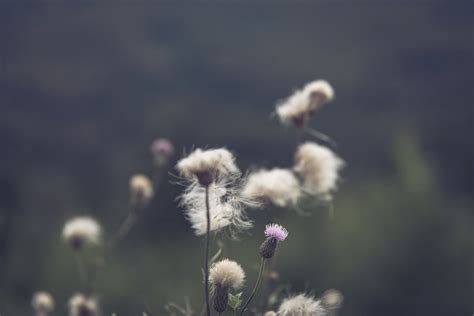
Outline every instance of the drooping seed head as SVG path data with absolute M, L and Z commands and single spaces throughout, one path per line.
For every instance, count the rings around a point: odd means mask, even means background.
M 76 251 L 80 251 L 85 244 L 91 244 L 96 245 L 100 243 L 101 231 L 102 231 L 101 227 L 96 220 L 90 217 L 77 217 L 70 220 L 66 222 L 63 228 L 62 235 L 63 239 Z
M 285 124 L 293 124 L 298 127 L 303 127 L 315 112 L 320 109 L 322 105 L 330 101 L 334 98 L 334 90 L 328 82 L 324 80 L 317 80 L 307 84 L 301 89 L 296 91 L 285 100 L 279 103 L 276 108 L 276 112 L 281 122 Z
M 42 316 L 52 312 L 54 309 L 55 303 L 54 305 L 54 300 L 51 294 L 47 292 L 41 291 L 39 292 L 34 293 L 32 300 L 32 305 L 33 309 L 37 315 L 41 315 Z

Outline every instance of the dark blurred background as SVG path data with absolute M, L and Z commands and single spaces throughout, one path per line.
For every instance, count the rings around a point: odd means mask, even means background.
M 30 315 L 30 301 L 33 291 L 46 289 L 56 297 L 58 309 L 54 315 L 65 315 L 67 299 L 80 288 L 73 255 L 59 238 L 64 221 L 74 215 L 89 214 L 99 219 L 110 235 L 128 212 L 128 178 L 136 172 L 151 173 L 150 143 L 157 137 L 167 137 L 175 143 L 178 160 L 184 148 L 195 146 L 226 146 L 236 152 L 240 168 L 291 166 L 294 130 L 280 126 L 271 114 L 277 101 L 312 79 L 325 78 L 335 86 L 336 99 L 319 113 L 312 126 L 337 140 L 337 151 L 347 162 L 342 185 L 334 200 L 335 216 L 332 220 L 323 206 L 312 209 L 310 218 L 291 213 L 286 222 L 291 236 L 280 248 L 279 266 L 282 280 L 292 291 L 311 291 L 318 296 L 328 288 L 339 288 L 346 296 L 341 316 L 470 315 L 474 312 L 474 192 L 473 138 L 474 3 L 470 1 L 192 1 L 177 3 L 170 1 L 49 1 L 0 0 L 0 139 L 1 145 L 0 184 L 0 315 Z M 144 216 L 120 247 L 107 257 L 107 268 L 98 275 L 96 287 L 105 315 L 141 315 L 145 304 L 158 315 L 164 315 L 163 305 L 172 301 L 182 305 L 186 295 L 198 310 L 202 299 L 200 276 L 203 239 L 195 237 L 174 200 L 183 188 L 168 183 L 169 176 Z M 257 271 L 258 254 L 265 218 L 263 210 L 250 214 L 257 219 L 255 229 L 241 242 L 228 242 L 225 255 L 242 263 L 252 284 Z

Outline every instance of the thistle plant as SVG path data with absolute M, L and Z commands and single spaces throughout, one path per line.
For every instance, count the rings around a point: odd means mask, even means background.
M 262 168 L 242 175 L 233 153 L 225 148 L 204 149 L 197 148 L 177 162 L 176 167 L 186 187 L 178 198 L 179 203 L 196 236 L 204 237 L 203 283 L 204 287 L 204 314 L 211 316 L 213 311 L 219 315 L 230 311 L 241 316 L 249 312 L 255 297 L 259 296 L 268 302 L 270 295 L 279 300 L 281 296 L 269 290 L 259 294 L 259 289 L 269 275 L 274 274 L 275 258 L 280 243 L 288 238 L 288 230 L 273 220 L 269 221 L 264 230 L 265 239 L 259 247 L 260 263 L 258 274 L 250 293 L 245 292 L 245 272 L 241 265 L 235 261 L 221 258 L 219 252 L 210 260 L 211 236 L 227 232 L 235 240 L 242 231 L 249 231 L 254 223 L 248 218 L 246 209 L 270 206 L 286 210 L 293 209 L 298 210 L 304 202 L 310 199 L 327 202 L 331 200 L 338 187 L 341 171 L 345 163 L 332 149 L 316 142 L 304 141 L 305 132 L 317 136 L 317 140 L 332 143 L 327 136 L 310 128 L 310 121 L 323 106 L 334 99 L 334 90 L 326 80 L 315 80 L 276 105 L 276 113 L 282 124 L 295 126 L 297 130 L 296 148 L 293 161 L 286 167 Z M 145 210 L 155 195 L 175 150 L 173 145 L 168 139 L 156 139 L 150 147 L 154 175 L 151 179 L 141 173 L 131 177 L 129 183 L 129 213 L 110 240 L 109 245 L 117 245 L 119 241 L 125 238 L 140 216 L 145 216 Z M 290 296 L 282 300 L 277 308 L 277 301 L 259 307 L 252 307 L 251 311 L 258 315 L 273 316 L 335 316 L 343 301 L 343 295 L 338 290 L 327 290 L 320 299 L 306 293 Z M 82 256 L 85 245 L 101 245 L 103 238 L 102 229 L 96 220 L 90 217 L 77 217 L 66 222 L 61 236 L 76 256 L 83 287 L 87 287 L 87 273 Z M 89 292 L 77 294 L 69 300 L 69 316 L 99 316 L 99 307 L 96 297 Z M 32 306 L 36 316 L 47 316 L 54 308 L 54 301 L 48 293 L 40 292 L 33 296 Z M 196 315 L 186 298 L 186 308 L 170 302 L 165 309 L 172 315 L 179 313 L 186 316 Z M 146 315 L 152 315 L 150 309 L 146 305 Z M 270 270 L 265 265 L 271 260 Z

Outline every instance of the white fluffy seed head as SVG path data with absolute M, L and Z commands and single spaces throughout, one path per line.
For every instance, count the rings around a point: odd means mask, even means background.
M 35 312 L 39 315 L 45 315 L 53 311 L 55 306 L 53 297 L 50 293 L 42 291 L 34 293 L 32 300 L 32 306 Z
M 330 101 L 334 98 L 334 90 L 328 82 L 324 80 L 317 80 L 307 84 L 301 89 L 296 91 L 289 97 L 278 104 L 277 103 L 276 112 L 281 122 L 285 124 L 293 124 L 301 127 L 314 113 L 322 107 L 322 105 Z
M 234 156 L 231 152 L 224 148 L 204 150 L 198 148 L 189 155 L 178 162 L 176 167 L 182 176 L 189 178 L 198 177 L 203 174 L 209 174 L 214 180 L 220 177 L 240 174 L 240 171 L 236 165 Z
M 209 272 L 209 279 L 211 283 L 215 285 L 217 284 L 223 287 L 233 288 L 234 290 L 239 289 L 243 286 L 245 279 L 245 275 L 244 271 L 240 265 L 236 262 L 228 259 L 223 260 L 213 264 Z
M 129 184 L 131 197 L 132 201 L 139 201 L 145 204 L 152 199 L 154 193 L 153 190 L 153 186 L 151 180 L 147 176 L 140 174 L 136 174 L 130 178 Z
M 101 227 L 96 220 L 90 217 L 77 217 L 67 221 L 63 227 L 62 236 L 65 241 L 75 250 L 80 250 L 84 244 L 94 244 L 96 245 L 100 243 L 101 231 L 102 231 Z
M 269 311 L 265 313 L 264 316 L 277 316 L 277 314 L 273 311 Z
M 322 304 L 326 309 L 331 310 L 332 310 L 340 308 L 343 302 L 344 298 L 341 292 L 337 290 L 333 289 L 332 289 L 325 291 L 321 299 Z
M 326 310 L 321 306 L 321 302 L 314 299 L 314 297 L 304 294 L 300 294 L 295 296 L 284 299 L 280 306 L 278 310 L 278 316 L 322 316 L 326 315 Z
M 237 179 L 230 179 L 226 181 L 220 180 L 209 185 L 210 226 L 210 231 L 217 233 L 225 229 L 235 238 L 239 232 L 252 228 L 252 222 L 248 220 L 245 211 L 245 207 L 256 207 L 260 204 L 250 199 L 244 198 L 240 192 L 240 186 Z M 197 236 L 206 234 L 207 220 L 206 211 L 205 188 L 196 184 L 191 184 L 180 197 L 180 206 L 184 208 L 185 215 L 191 224 Z
M 340 171 L 344 165 L 344 161 L 328 148 L 308 141 L 307 143 L 300 145 L 296 153 L 294 171 L 300 176 L 303 181 L 303 189 L 310 194 L 319 195 L 323 197 L 330 198 L 332 192 L 336 190 L 339 178 Z
M 245 197 L 262 201 L 263 202 L 270 202 L 279 207 L 287 207 L 296 205 L 301 195 L 301 191 L 299 181 L 291 171 L 287 169 L 273 168 L 275 169 L 267 170 L 263 169 L 249 175 L 242 192 Z
M 69 301 L 69 316 L 97 316 L 99 312 L 98 306 L 97 302 L 95 298 L 90 298 L 78 293 L 73 296 Z

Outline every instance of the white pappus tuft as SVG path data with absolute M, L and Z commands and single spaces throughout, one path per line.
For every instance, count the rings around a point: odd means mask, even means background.
M 285 124 L 293 124 L 297 126 L 303 126 L 312 115 L 322 107 L 322 105 L 330 101 L 334 98 L 334 91 L 331 85 L 326 80 L 316 80 L 305 85 L 305 87 L 296 91 L 289 97 L 278 104 L 276 108 L 276 112 L 281 122 Z
M 295 296 L 284 299 L 279 308 L 277 314 L 280 316 L 322 316 L 326 315 L 326 310 L 321 306 L 321 302 L 317 300 L 313 297 L 305 294 L 300 294 Z
M 238 179 L 229 179 L 226 181 L 220 180 L 209 185 L 210 227 L 210 231 L 218 232 L 226 228 L 234 238 L 239 232 L 252 228 L 252 222 L 246 217 L 245 210 L 246 207 L 256 207 L 260 204 L 250 199 L 244 198 L 241 193 Z M 184 209 L 185 214 L 197 236 L 205 235 L 206 231 L 207 223 L 206 213 L 205 188 L 196 184 L 191 184 L 180 197 L 180 204 Z
M 68 220 L 65 224 L 63 228 L 62 235 L 63 239 L 75 250 L 80 250 L 86 244 L 94 244 L 96 245 L 100 243 L 101 231 L 102 231 L 101 227 L 96 220 L 90 217 L 85 216 L 83 217 L 78 217 Z
M 246 197 L 259 200 L 263 202 L 269 202 L 280 207 L 296 206 L 301 195 L 301 191 L 299 181 L 291 171 L 287 169 L 273 168 L 275 169 L 267 170 L 263 169 L 249 175 L 243 189 L 242 194 Z
M 307 142 L 299 146 L 295 155 L 295 161 L 294 170 L 299 175 L 303 182 L 303 189 L 308 193 L 314 195 L 319 195 L 326 198 L 330 198 L 332 192 L 336 190 L 339 178 L 339 172 L 345 165 L 344 161 L 328 148 L 311 142 Z
M 230 288 L 235 289 L 233 290 L 239 289 L 243 286 L 245 279 L 245 274 L 240 264 L 234 261 L 228 259 L 224 259 L 220 261 L 213 264 L 210 270 L 210 275 L 209 279 L 212 284 Z

